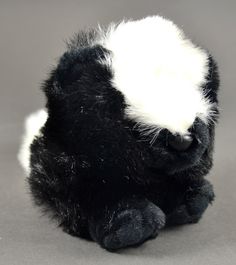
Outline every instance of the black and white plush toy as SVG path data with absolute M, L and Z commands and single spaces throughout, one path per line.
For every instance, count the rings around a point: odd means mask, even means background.
M 28 181 L 35 202 L 58 221 L 63 230 L 73 235 L 94 240 L 104 248 L 112 250 L 140 244 L 148 239 L 156 237 L 160 229 L 166 226 L 197 222 L 214 198 L 212 186 L 204 177 L 212 166 L 212 159 L 215 125 L 218 114 L 217 92 L 219 83 L 216 63 L 208 52 L 192 43 L 174 23 L 159 16 L 155 16 L 136 21 L 127 21 L 117 24 L 112 24 L 106 29 L 100 28 L 85 32 L 81 32 L 69 42 L 67 50 L 42 86 L 47 99 L 46 108 L 31 115 L 26 121 L 26 134 L 20 154 L 20 160 L 28 175 Z

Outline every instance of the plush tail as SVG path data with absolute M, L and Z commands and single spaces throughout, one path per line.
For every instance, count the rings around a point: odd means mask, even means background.
M 31 114 L 26 118 L 25 123 L 25 131 L 22 139 L 22 143 L 18 154 L 18 159 L 21 165 L 27 174 L 31 173 L 30 172 L 30 146 L 33 141 L 35 137 L 40 135 L 40 131 L 47 119 L 48 115 L 46 111 L 47 110 L 41 109 Z

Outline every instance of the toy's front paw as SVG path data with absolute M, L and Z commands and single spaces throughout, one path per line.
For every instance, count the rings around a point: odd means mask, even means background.
M 190 223 L 194 223 L 198 222 L 207 208 L 210 202 L 211 203 L 214 199 L 214 192 L 211 183 L 206 180 L 205 180 L 203 184 L 204 185 L 198 186 L 200 187 L 191 188 L 187 191 L 183 203 L 179 206 L 171 213 L 167 216 L 167 225 L 183 224 Z
M 116 209 L 108 218 L 104 219 L 97 223 L 93 224 L 93 228 L 92 237 L 103 247 L 108 250 L 112 251 L 130 246 L 134 246 L 139 245 L 145 241 L 151 238 L 155 238 L 157 236 L 158 232 L 165 224 L 165 215 L 160 208 L 150 202 L 143 204 L 142 203 L 137 207 L 122 209 Z

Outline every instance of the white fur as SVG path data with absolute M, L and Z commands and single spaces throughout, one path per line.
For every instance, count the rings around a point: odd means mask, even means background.
M 145 125 L 152 130 L 156 128 L 166 128 L 173 133 L 178 133 L 183 135 L 188 133 L 188 129 L 193 123 L 197 116 L 205 122 L 210 118 L 212 105 L 204 95 L 201 85 L 205 84 L 208 71 L 208 56 L 206 52 L 193 44 L 190 40 L 186 39 L 182 30 L 177 27 L 174 23 L 160 16 L 154 16 L 140 20 L 123 22 L 117 25 L 111 25 L 107 31 L 101 32 L 102 36 L 99 43 L 112 52 L 111 56 L 106 58 L 105 63 L 112 68 L 114 76 L 112 82 L 116 89 L 122 92 L 129 106 L 126 110 L 127 116 L 133 119 L 138 123 Z
M 33 141 L 35 137 L 40 136 L 40 129 L 42 128 L 46 121 L 48 116 L 47 112 L 43 109 L 33 113 L 26 118 L 25 125 L 25 133 L 23 137 L 23 142 L 18 155 L 18 160 L 19 158 L 20 163 L 28 175 L 30 172 L 30 146 Z

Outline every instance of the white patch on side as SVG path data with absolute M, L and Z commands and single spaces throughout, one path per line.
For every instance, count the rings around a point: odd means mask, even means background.
M 23 140 L 18 156 L 20 163 L 24 169 L 27 174 L 31 173 L 30 172 L 30 146 L 36 136 L 40 136 L 40 131 L 41 129 L 44 125 L 46 121 L 48 116 L 47 112 L 43 109 L 42 109 L 35 112 L 33 113 L 26 118 L 25 123 L 25 133 L 23 137 Z
M 155 16 L 146 18 L 136 21 L 131 21 L 123 22 L 117 25 L 111 25 L 106 32 L 100 29 L 101 38 L 98 42 L 106 48 L 111 51 L 111 55 L 106 58 L 103 62 L 111 67 L 113 74 L 112 82 L 115 88 L 122 92 L 129 107 L 126 110 L 126 115 L 142 126 L 146 126 L 152 130 L 156 128 L 166 128 L 173 133 L 186 134 L 197 116 L 206 123 L 210 117 L 212 105 L 204 95 L 203 87 L 206 82 L 206 76 L 208 72 L 208 56 L 206 52 L 200 48 L 194 45 L 174 23 L 160 16 Z

